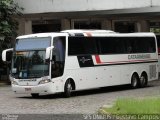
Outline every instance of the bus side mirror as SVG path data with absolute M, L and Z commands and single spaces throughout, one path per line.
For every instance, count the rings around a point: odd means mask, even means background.
M 4 62 L 8 62 L 11 61 L 13 50 L 13 48 L 11 48 L 9 49 L 3 50 L 2 55 L 2 59 Z
M 53 46 L 49 47 L 47 47 L 46 50 L 46 54 L 45 59 L 47 59 L 45 60 L 50 59 L 51 50 L 55 47 Z

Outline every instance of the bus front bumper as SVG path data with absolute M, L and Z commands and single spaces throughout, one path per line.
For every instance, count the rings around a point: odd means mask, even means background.
M 53 94 L 57 92 L 58 92 L 55 85 L 53 85 L 55 84 L 51 82 L 49 83 L 42 84 L 35 86 L 25 86 L 13 85 L 12 83 L 12 91 L 16 92 L 14 93 L 27 94 L 35 93 L 44 94 Z

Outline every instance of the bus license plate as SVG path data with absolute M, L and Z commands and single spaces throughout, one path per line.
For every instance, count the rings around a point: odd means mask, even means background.
M 26 92 L 31 91 L 31 88 L 25 88 L 25 90 Z

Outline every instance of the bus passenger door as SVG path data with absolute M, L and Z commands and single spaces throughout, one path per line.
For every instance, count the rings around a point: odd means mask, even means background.
M 52 65 L 51 70 L 51 77 L 53 78 L 62 76 L 64 71 L 65 57 L 65 37 L 56 37 L 53 39 L 53 43 L 54 49 L 52 51 L 52 60 L 51 64 L 52 62 L 51 67 Z

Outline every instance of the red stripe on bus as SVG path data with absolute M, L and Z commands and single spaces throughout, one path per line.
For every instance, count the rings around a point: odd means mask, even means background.
M 87 32 L 86 31 L 86 35 L 89 37 L 93 36 L 92 35 L 91 33 Z
M 154 59 L 142 60 L 135 60 L 123 61 L 119 61 L 105 62 L 101 62 L 99 55 L 97 55 L 95 56 L 97 64 L 103 63 L 106 64 L 116 64 L 123 63 L 127 63 L 138 62 L 136 63 L 141 62 L 145 62 L 158 61 L 158 59 Z
M 145 62 L 158 61 L 158 59 L 150 59 L 146 60 L 136 60 L 124 61 L 117 61 L 109 62 L 105 62 L 103 63 L 113 64 L 122 63 L 126 63 L 139 62 Z
M 97 64 L 100 63 L 102 63 L 100 58 L 99 55 L 95 55 L 95 57 Z

